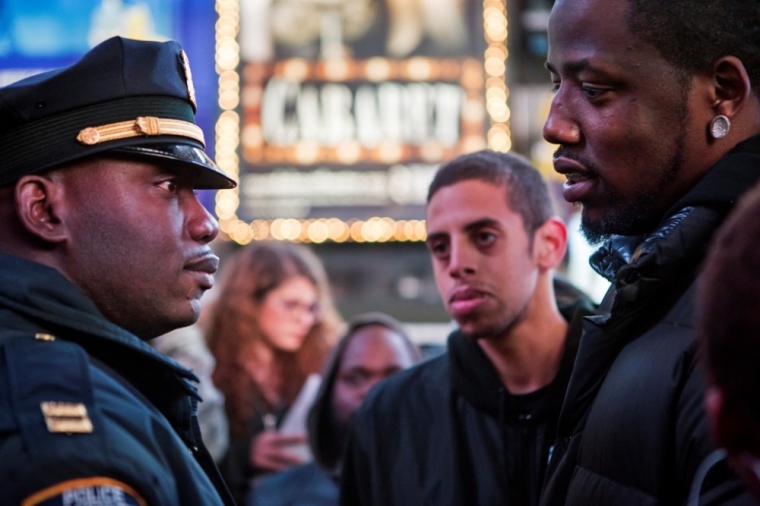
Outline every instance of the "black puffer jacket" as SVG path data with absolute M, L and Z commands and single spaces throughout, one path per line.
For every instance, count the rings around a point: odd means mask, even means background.
M 579 341 L 582 317 L 591 314 L 592 307 L 584 300 L 562 311 L 570 324 L 565 352 L 558 376 L 551 384 L 535 393 L 519 396 L 510 395 L 503 387 L 491 363 L 477 344 L 456 332 L 449 337 L 448 353 L 385 380 L 372 391 L 355 417 L 354 432 L 345 461 L 341 483 L 341 504 L 389 506 L 504 505 L 524 506 L 537 504 L 548 455 L 553 441 L 559 411 Z
M 559 438 L 550 466 L 549 478 L 542 500 L 543 506 L 676 505 L 686 503 L 696 470 L 713 448 L 702 403 L 703 378 L 696 364 L 693 326 L 695 281 L 712 235 L 739 196 L 760 179 L 760 136 L 744 142 L 712 168 L 700 182 L 668 212 L 657 230 L 646 237 L 615 237 L 591 258 L 593 267 L 613 282 L 611 310 L 604 315 L 587 318 L 577 360 L 558 425 Z M 711 469 L 701 489 L 700 504 L 753 504 L 723 463 Z

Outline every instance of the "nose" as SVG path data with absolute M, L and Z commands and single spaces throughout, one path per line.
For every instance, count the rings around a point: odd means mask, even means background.
M 206 209 L 193 192 L 188 200 L 188 205 L 186 221 L 187 230 L 193 240 L 205 244 L 210 242 L 217 237 L 219 231 L 218 222 Z
M 543 127 L 543 138 L 552 144 L 563 145 L 573 145 L 580 142 L 580 129 L 578 125 L 570 116 L 567 104 L 563 102 L 562 90 L 561 87 L 552 101 L 548 117 Z
M 474 252 L 470 246 L 464 241 L 458 241 L 452 240 L 450 247 L 448 269 L 449 275 L 454 278 L 460 278 L 473 275 L 476 271 L 476 265 Z

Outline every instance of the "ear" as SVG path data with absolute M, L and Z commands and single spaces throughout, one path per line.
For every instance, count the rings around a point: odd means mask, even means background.
M 716 115 L 724 115 L 730 119 L 734 118 L 746 103 L 752 91 L 749 77 L 742 61 L 733 56 L 724 56 L 716 61 L 711 67 L 712 73 L 712 80 L 713 108 Z
M 542 224 L 535 232 L 533 242 L 533 254 L 538 266 L 544 270 L 549 270 L 554 268 L 561 262 L 565 255 L 567 246 L 567 229 L 564 223 L 556 217 L 552 217 Z
M 29 175 L 21 178 L 15 185 L 15 191 L 16 209 L 19 220 L 26 231 L 42 241 L 52 244 L 64 242 L 68 236 L 67 231 L 61 216 L 61 209 L 63 205 L 63 189 L 61 183 L 45 176 L 39 175 Z

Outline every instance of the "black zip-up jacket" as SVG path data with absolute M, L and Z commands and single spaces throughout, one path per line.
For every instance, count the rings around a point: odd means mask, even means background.
M 703 406 L 704 379 L 696 362 L 694 336 L 694 287 L 712 235 L 739 197 L 760 179 L 760 135 L 743 142 L 719 162 L 667 213 L 658 227 L 646 237 L 615 237 L 592 256 L 592 266 L 614 284 L 606 300 L 612 300 L 608 313 L 586 319 L 576 363 L 558 425 L 558 437 L 541 506 L 685 505 L 698 467 L 714 449 L 710 441 L 708 424 Z M 753 504 L 724 462 L 711 469 L 699 490 L 699 505 Z
M 234 504 L 202 440 L 197 420 L 198 393 L 189 380 L 198 381 L 193 374 L 151 348 L 135 336 L 106 320 L 84 293 L 50 267 L 0 253 L 0 505 L 35 504 L 129 504 L 203 506 Z M 75 411 L 59 404 L 46 412 L 43 402 L 77 406 Z
M 528 395 L 513 396 L 506 391 L 490 361 L 476 343 L 455 332 L 448 339 L 448 353 L 384 380 L 368 396 L 356 416 L 341 479 L 341 504 L 348 506 L 495 505 L 529 506 L 537 504 L 539 494 L 556 428 L 556 422 L 579 342 L 582 316 L 591 314 L 593 307 L 583 300 L 561 311 L 570 323 L 562 362 L 556 378 L 549 386 Z

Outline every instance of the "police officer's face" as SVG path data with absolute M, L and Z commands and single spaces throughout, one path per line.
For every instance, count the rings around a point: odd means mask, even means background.
M 152 163 L 130 160 L 109 159 L 91 161 L 62 171 L 65 205 L 64 218 L 69 234 L 65 274 L 89 296 L 108 319 L 143 338 L 151 338 L 175 328 L 192 324 L 200 313 L 200 298 L 204 291 L 211 288 L 218 261 L 207 244 L 218 235 L 218 224 L 199 202 L 193 190 L 191 169 L 165 170 Z

